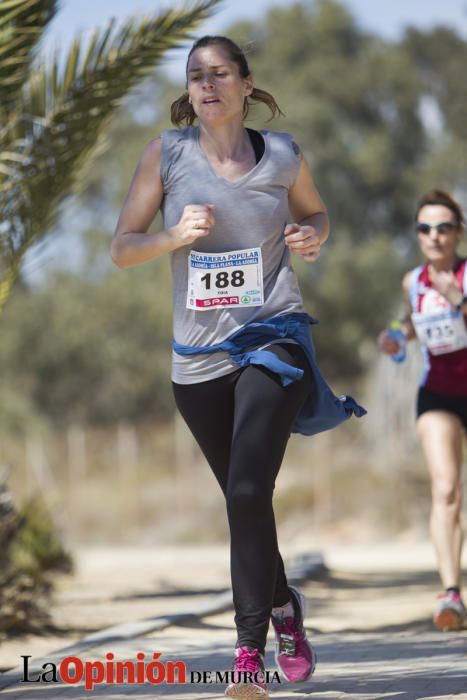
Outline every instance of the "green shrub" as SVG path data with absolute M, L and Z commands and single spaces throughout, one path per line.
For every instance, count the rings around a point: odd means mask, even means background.
M 6 484 L 6 470 L 0 476 L 0 638 L 9 635 L 27 632 L 44 632 L 50 623 L 49 606 L 52 581 L 50 574 L 57 571 L 71 572 L 72 568 L 72 561 L 70 556 L 65 550 L 59 538 L 51 517 L 42 501 L 35 499 L 28 502 L 18 512 Z

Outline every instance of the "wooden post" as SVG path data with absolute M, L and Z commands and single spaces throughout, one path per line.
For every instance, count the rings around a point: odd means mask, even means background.
M 87 469 L 86 440 L 86 434 L 84 430 L 81 426 L 73 425 L 68 428 L 67 433 L 68 463 L 68 471 L 71 483 L 75 483 L 83 481 L 86 477 Z

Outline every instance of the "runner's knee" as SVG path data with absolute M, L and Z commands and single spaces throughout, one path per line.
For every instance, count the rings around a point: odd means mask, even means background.
M 433 504 L 441 506 L 452 506 L 460 503 L 461 499 L 461 488 L 459 484 L 448 479 L 439 479 L 432 482 L 432 492 Z
M 228 488 L 226 495 L 227 509 L 229 518 L 240 518 L 243 520 L 250 520 L 259 513 L 263 513 L 269 509 L 272 509 L 272 494 L 269 489 L 265 486 L 246 481 L 242 481 Z

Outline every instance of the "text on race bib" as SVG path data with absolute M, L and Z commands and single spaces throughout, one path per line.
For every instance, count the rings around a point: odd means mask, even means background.
M 450 309 L 441 311 L 437 313 L 413 313 L 411 317 L 415 330 L 420 341 L 434 355 L 439 355 L 457 351 L 467 347 L 467 332 L 463 314 L 458 310 Z
M 213 310 L 226 307 L 260 306 L 264 303 L 262 257 L 260 247 L 221 253 L 203 253 L 191 250 L 188 259 L 188 275 L 187 308 L 195 310 Z

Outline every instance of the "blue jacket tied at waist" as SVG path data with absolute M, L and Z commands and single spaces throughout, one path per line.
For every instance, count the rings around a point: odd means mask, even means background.
M 306 313 L 292 313 L 273 317 L 264 321 L 249 323 L 220 343 L 207 346 L 189 346 L 180 344 L 174 340 L 172 344 L 174 351 L 183 356 L 212 353 L 218 351 L 228 352 L 232 360 L 241 367 L 252 365 L 264 366 L 279 376 L 283 386 L 301 379 L 304 374 L 302 370 L 286 363 L 269 350 L 253 349 L 266 344 L 269 341 L 280 339 L 293 339 L 300 345 L 306 354 L 312 370 L 314 380 L 311 384 L 310 391 L 293 427 L 292 432 L 311 435 L 333 428 L 354 414 L 359 418 L 368 412 L 351 397 L 346 396 L 336 397 L 321 374 L 316 362 L 315 351 L 311 335 L 310 325 L 319 323 Z

